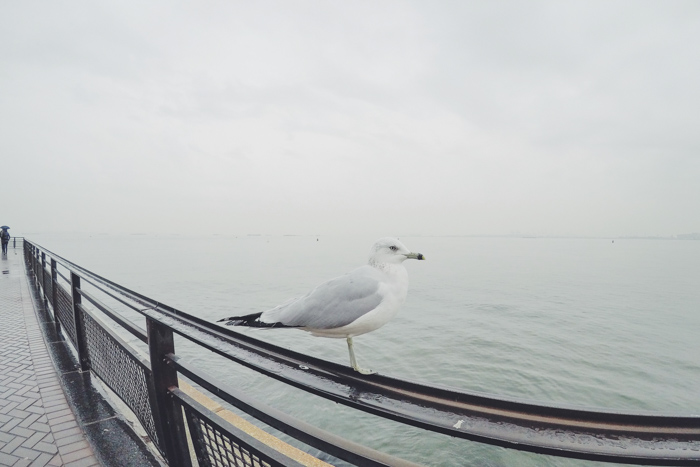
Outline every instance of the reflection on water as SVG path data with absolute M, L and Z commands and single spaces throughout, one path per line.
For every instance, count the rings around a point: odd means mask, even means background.
M 555 239 L 425 237 L 405 237 L 401 239 L 410 249 L 426 254 L 427 262 L 406 263 L 411 284 L 406 304 L 396 318 L 381 329 L 355 339 L 357 357 L 379 372 L 406 379 L 540 401 L 596 407 L 700 413 L 699 313 L 700 241 Z M 225 316 L 262 311 L 306 292 L 319 283 L 363 264 L 374 238 L 348 237 L 210 237 L 148 236 L 48 237 L 35 236 L 31 239 L 65 257 L 127 287 L 211 322 Z M 450 438 L 368 416 L 306 394 L 260 376 L 178 339 L 176 348 L 203 369 L 279 409 L 348 438 L 413 461 L 436 466 L 490 465 L 597 465 L 586 461 L 549 458 Z M 317 338 L 297 330 L 240 330 L 257 338 L 347 366 L 347 352 L 344 340 Z

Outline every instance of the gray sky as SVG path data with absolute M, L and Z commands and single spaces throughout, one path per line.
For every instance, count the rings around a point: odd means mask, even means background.
M 376 1 L 19 2 L 3 1 L 0 16 L 0 91 L 1 223 L 10 225 L 14 234 L 67 231 L 168 233 L 187 228 L 203 233 L 432 235 L 445 234 L 668 235 L 700 231 L 700 1 L 559 1 L 538 2 Z

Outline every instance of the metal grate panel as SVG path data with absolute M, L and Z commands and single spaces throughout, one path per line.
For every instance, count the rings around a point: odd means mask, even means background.
M 52 288 L 53 290 L 51 271 L 49 270 L 44 269 L 43 276 L 43 282 L 45 297 L 46 297 L 50 300 L 52 296 Z
M 271 467 L 279 464 L 261 459 L 255 451 L 227 432 L 207 421 L 190 407 L 184 406 L 185 412 L 192 439 L 200 466 L 223 467 Z
M 40 259 L 36 258 L 35 259 L 35 266 L 34 270 L 37 278 L 37 280 L 40 286 L 43 286 L 43 267 L 42 267 Z
M 155 426 L 147 382 L 149 369 L 123 348 L 121 344 L 92 317 L 87 313 L 83 313 L 83 318 L 91 369 L 102 381 L 110 387 L 133 412 L 156 445 L 161 448 Z
M 77 348 L 77 342 L 74 317 L 72 303 L 72 298 L 69 292 L 66 291 L 61 285 L 57 284 L 57 308 L 55 313 L 62 325 L 62 329 L 66 332 L 74 347 Z

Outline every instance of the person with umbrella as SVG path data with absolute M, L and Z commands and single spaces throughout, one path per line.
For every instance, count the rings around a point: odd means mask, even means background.
M 0 233 L 0 238 L 2 246 L 2 254 L 7 254 L 7 250 L 9 241 L 10 239 L 10 235 L 8 231 L 9 227 L 7 226 L 1 226 L 0 229 L 2 229 Z

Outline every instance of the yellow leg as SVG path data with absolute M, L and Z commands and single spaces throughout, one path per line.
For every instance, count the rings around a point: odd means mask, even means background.
M 347 342 L 350 358 L 351 365 L 354 370 L 364 375 L 368 375 L 375 374 L 376 371 L 361 368 L 358 364 L 354 353 L 352 337 L 348 337 Z

